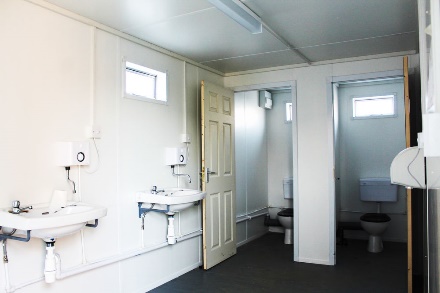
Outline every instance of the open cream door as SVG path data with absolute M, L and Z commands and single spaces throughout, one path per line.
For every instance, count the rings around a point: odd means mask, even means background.
M 208 269 L 223 261 L 236 253 L 236 215 L 235 206 L 236 202 L 235 187 L 235 168 L 234 115 L 234 93 L 230 90 L 202 81 L 201 86 L 201 117 L 202 149 L 202 190 L 208 193 L 203 201 L 203 250 L 204 270 Z

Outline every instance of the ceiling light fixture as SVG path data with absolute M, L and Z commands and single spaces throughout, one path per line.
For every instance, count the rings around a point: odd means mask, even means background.
M 207 0 L 212 4 L 218 9 L 220 10 L 235 21 L 248 30 L 253 34 L 262 33 L 262 22 L 259 16 L 257 15 L 244 4 L 238 0 Z

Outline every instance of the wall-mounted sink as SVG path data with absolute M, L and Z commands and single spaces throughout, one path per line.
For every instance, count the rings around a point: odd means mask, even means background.
M 157 211 L 161 211 L 169 215 L 176 213 L 188 208 L 206 197 L 206 193 L 198 190 L 177 188 L 170 188 L 155 194 L 150 191 L 144 191 L 136 193 L 136 201 L 141 204 L 142 208 Z
M 33 205 L 33 209 L 28 210 L 19 214 L 13 214 L 10 212 L 11 208 L 6 208 L 0 209 L 0 224 L 3 228 L 3 233 L 7 230 L 13 229 L 29 231 L 31 237 L 41 238 L 48 241 L 68 235 L 76 232 L 83 228 L 89 221 L 94 221 L 107 215 L 107 208 L 93 205 L 81 202 L 68 202 L 66 207 L 58 209 L 54 211 L 50 211 L 49 207 L 49 203 L 43 204 Z

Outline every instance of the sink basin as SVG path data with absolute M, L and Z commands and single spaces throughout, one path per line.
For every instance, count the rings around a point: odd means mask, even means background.
M 23 230 L 26 231 L 30 230 L 30 236 L 46 240 L 58 238 L 75 233 L 84 227 L 89 221 L 93 221 L 107 215 L 107 208 L 102 207 L 80 202 L 68 202 L 66 207 L 49 212 L 49 203 L 43 204 L 33 205 L 33 209 L 17 214 L 10 213 L 10 208 L 0 209 L 0 226 L 2 226 L 4 232 L 11 229 Z
M 142 208 L 146 209 L 159 210 L 164 212 L 169 215 L 173 215 L 174 213 L 179 212 L 190 207 L 195 203 L 200 200 L 204 199 L 206 197 L 206 193 L 198 190 L 177 188 L 164 189 L 166 190 L 164 192 L 160 192 L 157 194 L 153 194 L 149 191 L 136 192 L 136 201 L 142 204 Z

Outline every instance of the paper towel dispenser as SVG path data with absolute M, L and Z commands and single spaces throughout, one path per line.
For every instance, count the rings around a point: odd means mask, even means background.
M 410 147 L 400 152 L 392 161 L 390 171 L 391 183 L 395 184 L 402 185 L 408 188 L 435 189 L 440 189 L 440 158 L 434 157 L 426 158 L 427 174 L 427 180 L 425 180 L 425 164 L 424 149 L 417 147 Z
M 391 183 L 401 185 L 412 188 L 419 188 L 424 189 L 426 188 L 425 181 L 425 171 L 424 156 L 423 149 L 416 147 L 410 147 L 400 152 L 392 161 L 390 171 Z

